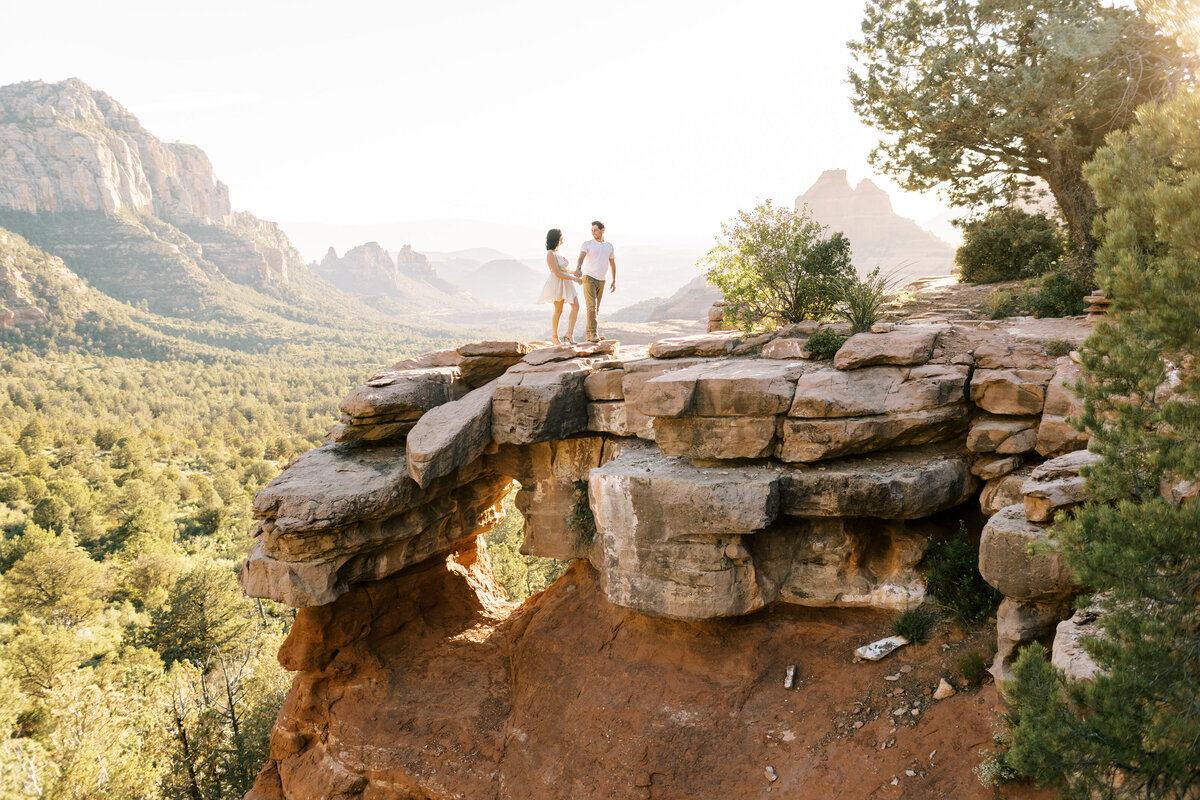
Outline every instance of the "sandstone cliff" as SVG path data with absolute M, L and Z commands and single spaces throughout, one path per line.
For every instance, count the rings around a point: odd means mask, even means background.
M 645 350 L 614 345 L 534 347 L 518 342 L 486 342 L 429 354 L 383 371 L 342 400 L 343 419 L 327 444 L 298 458 L 254 500 L 258 537 L 239 577 L 247 592 L 302 608 L 280 660 L 299 673 L 272 740 L 272 758 L 251 797 L 455 797 L 696 796 L 701 786 L 737 796 L 760 796 L 776 781 L 789 797 L 867 796 L 862 777 L 841 795 L 845 773 L 805 760 L 800 752 L 830 751 L 788 722 L 802 707 L 772 689 L 796 642 L 829 640 L 821 625 L 847 626 L 861 640 L 886 629 L 878 614 L 910 607 L 925 598 L 922 558 L 929 541 L 987 514 L 980 569 L 1005 595 L 996 668 L 1002 673 L 1017 646 L 1052 634 L 1074 590 L 1051 551 L 1030 556 L 1021 544 L 1044 536 L 1049 516 L 1073 502 L 1085 442 L 1063 420 L 1079 408 L 1067 389 L 1077 365 L 1045 352 L 1047 337 L 1080 343 L 1090 329 L 1083 319 L 1040 321 L 1032 331 L 1010 323 L 932 320 L 892 325 L 850 338 L 831 364 L 809 359 L 804 344 L 817 325 L 801 325 L 751 338 L 733 332 L 659 341 Z M 564 579 L 518 613 L 501 602 L 478 537 L 498 523 L 515 480 L 526 527 L 523 553 L 577 561 Z M 813 682 L 841 669 L 847 652 L 815 654 L 802 647 L 793 658 L 814 664 Z M 754 772 L 720 764 L 731 749 L 754 754 Z M 917 698 L 885 713 L 914 719 L 930 709 Z M 928 796 L 983 796 L 975 786 Z M 952 735 L 946 758 L 968 758 Z M 886 750 L 875 738 L 846 746 Z M 743 726 L 757 730 L 754 746 L 744 742 Z M 942 712 L 949 726 L 964 712 Z
M 27 82 L 0 87 L 0 224 L 19 233 L 33 244 L 53 254 L 102 291 L 126 302 L 147 301 L 151 310 L 171 315 L 194 316 L 221 302 L 224 282 L 270 289 L 284 285 L 304 264 L 279 227 L 245 212 L 232 213 L 228 188 L 217 179 L 207 156 L 196 146 L 161 142 L 143 128 L 135 117 L 109 96 L 73 79 L 57 83 Z
M 862 276 L 879 265 L 882 273 L 895 275 L 902 284 L 919 277 L 949 274 L 953 266 L 954 250 L 952 246 L 920 227 L 913 221 L 896 214 L 886 193 L 868 179 L 861 181 L 857 187 L 851 188 L 845 170 L 826 170 L 808 190 L 796 198 L 795 206 L 798 210 L 807 205 L 815 219 L 835 231 L 842 231 L 850 240 L 855 268 Z
M 135 214 L 151 214 L 173 223 L 224 224 L 230 222 L 231 211 L 227 186 L 217 180 L 210 163 L 201 149 L 190 145 L 163 143 L 148 133 L 133 115 L 105 93 L 96 91 L 75 78 L 52 85 L 39 81 L 0 86 L 0 208 L 32 214 L 71 211 L 129 212 Z

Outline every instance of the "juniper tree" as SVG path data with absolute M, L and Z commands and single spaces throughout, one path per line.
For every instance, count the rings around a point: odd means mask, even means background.
M 1102 671 L 1092 681 L 1069 684 L 1033 647 L 1017 661 L 1010 698 L 1015 709 L 1009 763 L 1040 782 L 1059 786 L 1065 798 L 1194 798 L 1200 788 L 1200 499 L 1184 499 L 1200 475 L 1200 203 L 1200 96 L 1185 91 L 1171 101 L 1143 107 L 1129 132 L 1113 134 L 1086 172 L 1104 211 L 1099 221 L 1101 284 L 1113 298 L 1110 321 L 1099 324 L 1084 350 L 1085 381 L 1078 387 L 1084 399 L 1083 426 L 1103 460 L 1088 474 L 1088 489 L 1098 501 L 1083 508 L 1054 534 L 1080 581 L 1098 591 L 1103 636 L 1084 645 Z

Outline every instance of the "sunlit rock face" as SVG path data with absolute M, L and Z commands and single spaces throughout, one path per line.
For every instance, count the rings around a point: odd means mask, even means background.
M 832 231 L 842 232 L 850 241 L 853 253 L 853 263 L 860 274 L 865 274 L 879 265 L 882 273 L 894 273 L 903 283 L 918 277 L 949 274 L 953 265 L 954 251 L 950 245 L 910 220 L 896 214 L 886 193 L 867 178 L 854 187 L 849 186 L 846 170 L 826 170 L 808 190 L 795 199 L 797 211 L 807 206 L 813 217 Z
M 398 649 L 384 660 L 376 651 L 397 630 L 409 637 L 439 614 L 468 615 L 417 648 L 477 632 L 482 649 L 440 666 L 508 693 L 512 686 L 472 660 L 494 646 L 500 652 L 529 633 L 496 595 L 479 537 L 503 519 L 502 500 L 515 487 L 525 526 L 522 553 L 577 562 L 541 603 L 571 602 L 557 592 L 586 592 L 594 614 L 610 620 L 653 620 L 655 625 L 706 625 L 780 608 L 903 610 L 925 600 L 923 558 L 930 541 L 953 534 L 960 522 L 991 514 L 981 545 L 980 570 L 1006 597 L 1000 620 L 1000 662 L 1055 627 L 1076 588 L 1054 553 L 1030 555 L 1026 544 L 1044 538 L 1046 516 L 1080 501 L 1078 476 L 1091 457 L 1081 450 L 1044 463 L 1036 447 L 1047 395 L 1068 390 L 1058 371 L 1068 370 L 1015 325 L 948 323 L 905 324 L 851 338 L 834 361 L 812 361 L 785 344 L 808 335 L 793 328 L 748 341 L 727 332 L 668 340 L 641 349 L 610 343 L 549 346 L 517 342 L 482 342 L 410 359 L 381 372 L 347 395 L 330 442 L 296 459 L 255 498 L 256 541 L 239 577 L 246 592 L 303 609 L 280 660 L 299 673 L 257 794 L 319 782 L 323 791 L 366 797 L 374 781 L 410 787 L 397 796 L 453 796 L 453 791 L 380 755 L 387 779 L 360 756 L 382 730 L 359 726 L 352 744 L 313 731 L 331 699 L 332 664 L 389 685 L 416 667 L 422 656 Z M 504 756 L 472 749 L 482 761 L 452 767 L 465 785 L 501 770 Z M 1080 343 L 1089 330 L 1080 319 L 1048 323 L 1054 338 Z M 413 703 L 437 702 L 430 684 Z M 418 727 L 429 720 L 403 711 Z
M 147 132 L 133 115 L 105 93 L 93 90 L 75 78 L 58 83 L 27 82 L 0 87 L 0 190 L 0 208 L 29 213 L 92 211 L 150 214 L 175 224 L 229 224 L 232 220 L 228 188 L 218 180 L 206 155 L 197 146 L 162 142 Z

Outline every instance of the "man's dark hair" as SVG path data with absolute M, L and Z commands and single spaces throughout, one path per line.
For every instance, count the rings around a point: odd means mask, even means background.
M 595 227 L 599 227 L 602 230 L 606 229 L 604 223 L 598 220 L 595 220 L 590 224 Z
M 562 231 L 556 228 L 549 230 L 546 236 L 546 244 L 547 250 L 554 250 L 560 243 L 562 239 Z

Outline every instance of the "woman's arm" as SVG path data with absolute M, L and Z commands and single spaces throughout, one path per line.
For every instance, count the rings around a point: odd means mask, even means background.
M 573 275 L 560 267 L 557 262 L 556 254 L 549 250 L 546 255 L 547 264 L 552 274 L 557 277 L 569 280 L 575 280 Z

